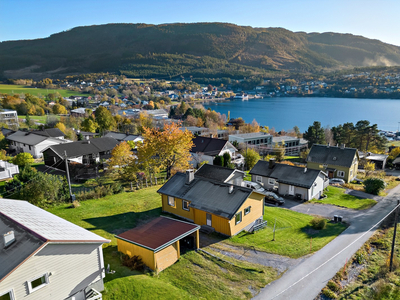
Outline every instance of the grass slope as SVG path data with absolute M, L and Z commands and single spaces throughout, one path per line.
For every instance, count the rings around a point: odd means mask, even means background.
M 46 124 L 47 118 L 46 114 L 45 116 L 30 116 L 31 121 L 37 122 L 38 123 Z M 20 120 L 24 120 L 26 119 L 26 115 L 19 115 L 18 117 Z M 51 116 L 58 118 L 56 119 L 60 120 L 60 116 L 54 115 Z
M 400 252 L 396 250 L 394 256 L 394 271 L 389 273 L 389 262 L 391 246 L 393 235 L 393 228 L 380 230 L 367 242 L 364 245 L 349 261 L 346 268 L 342 268 L 330 282 L 324 290 L 332 289 L 331 294 L 334 292 L 338 299 L 360 299 L 389 300 L 400 299 Z M 399 249 L 400 245 L 400 241 L 397 237 L 396 242 L 395 249 Z M 345 286 L 338 289 L 333 288 L 332 280 L 338 286 Z
M 81 206 L 74 209 L 69 208 L 67 204 L 55 207 L 49 208 L 48 211 L 113 241 L 104 247 L 104 257 L 105 265 L 109 264 L 116 273 L 107 275 L 105 279 L 105 291 L 102 298 L 106 300 L 127 299 L 240 299 L 252 297 L 252 291 L 256 291 L 278 277 L 275 269 L 243 263 L 239 265 L 233 265 L 202 253 L 193 251 L 182 255 L 179 261 L 159 274 L 131 271 L 121 265 L 114 235 L 132 228 L 160 215 L 161 211 L 161 200 L 156 191 L 160 186 L 145 189 L 131 193 L 124 193 L 93 200 L 81 202 Z
M 264 220 L 268 220 L 268 226 L 255 234 L 241 233 L 225 241 L 230 244 L 239 245 L 246 247 L 254 247 L 259 250 L 282 255 L 294 258 L 300 257 L 310 253 L 310 243 L 312 237 L 312 247 L 311 252 L 319 250 L 332 240 L 344 230 L 346 226 L 342 224 L 338 224 L 328 223 L 326 229 L 318 231 L 312 230 L 309 224 L 314 217 L 285 209 L 274 207 L 265 207 Z M 273 229 L 276 218 L 276 226 L 275 241 L 273 241 Z
M 378 202 L 372 199 L 364 199 L 353 196 L 345 193 L 345 189 L 337 187 L 330 186 L 326 192 L 327 198 L 320 200 L 313 200 L 312 202 L 324 204 L 329 204 L 337 206 L 342 207 L 358 210 L 368 209 L 373 206 Z
M 0 93 L 9 94 L 13 95 L 16 94 L 26 94 L 28 93 L 35 96 L 42 96 L 46 95 L 50 93 L 54 93 L 58 92 L 61 96 L 66 97 L 68 97 L 72 95 L 81 96 L 88 96 L 88 94 L 83 94 L 81 93 L 68 90 L 60 89 L 46 89 L 29 87 L 22 85 L 18 85 L 0 84 Z

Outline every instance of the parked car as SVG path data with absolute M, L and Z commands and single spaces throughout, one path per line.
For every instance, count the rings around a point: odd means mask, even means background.
M 283 198 L 279 196 L 272 192 L 266 192 L 266 196 L 264 201 L 265 201 L 266 204 L 273 204 L 277 206 L 279 205 L 283 205 L 285 202 Z
M 242 186 L 249 188 L 255 191 L 264 195 L 267 195 L 268 192 L 258 183 L 249 181 L 244 181 L 242 184 Z
M 330 178 L 329 181 L 330 184 L 343 184 L 346 182 L 342 179 L 338 178 Z

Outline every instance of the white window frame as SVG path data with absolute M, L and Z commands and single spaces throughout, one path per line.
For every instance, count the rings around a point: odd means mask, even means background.
M 242 222 L 242 212 L 241 211 L 236 214 L 235 215 L 235 225 L 237 225 Z M 236 219 L 238 215 L 240 215 L 240 219 L 238 222 Z
M 336 175 L 337 173 L 337 177 L 344 178 L 345 176 L 345 171 L 337 171 Z
M 168 196 L 168 205 L 172 207 L 175 207 L 175 198 L 171 196 Z
M 0 292 L 0 297 L 5 295 L 8 294 L 9 294 L 11 300 L 15 300 L 14 293 L 13 289 L 9 290 L 5 292 Z
M 183 200 L 182 201 L 182 209 L 186 211 L 189 211 L 190 210 L 189 205 L 189 201 Z M 187 208 L 185 208 L 185 203 L 187 203 Z
M 275 179 L 271 178 L 268 178 L 268 184 L 271 185 L 275 185 Z
M 261 183 L 262 183 L 262 176 L 260 176 L 256 175 L 256 182 Z
M 246 215 L 250 213 L 251 211 L 251 206 L 247 207 L 244 209 L 244 215 Z
M 29 293 L 30 294 L 48 285 L 49 283 L 49 274 L 47 273 L 45 273 L 32 279 L 28 281 L 27 282 Z M 45 278 L 45 283 L 42 284 L 34 288 L 32 288 L 32 282 L 44 276 Z

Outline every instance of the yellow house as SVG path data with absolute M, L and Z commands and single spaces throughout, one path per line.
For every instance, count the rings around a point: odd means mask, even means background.
M 173 264 L 179 259 L 182 251 L 199 249 L 199 232 L 200 226 L 186 222 L 165 217 L 158 217 L 150 222 L 115 236 L 117 240 L 118 250 L 119 251 L 131 257 L 135 255 L 140 256 L 144 264 L 154 271 L 161 271 Z
M 228 236 L 233 236 L 244 230 L 249 230 L 254 225 L 262 220 L 264 211 L 264 195 L 252 191 L 251 189 L 225 182 L 210 179 L 204 177 L 194 176 L 193 170 L 187 170 L 186 174 L 180 173 L 176 174 L 157 191 L 161 194 L 162 202 L 162 210 L 178 216 L 201 226 L 213 228 L 215 231 Z
M 356 177 L 358 169 L 359 157 L 357 149 L 353 148 L 346 148 L 345 145 L 338 146 L 322 145 L 316 145 L 315 143 L 312 147 L 307 158 L 307 168 L 312 169 L 321 170 L 327 174 L 329 178 L 339 178 L 343 180 L 348 183 Z

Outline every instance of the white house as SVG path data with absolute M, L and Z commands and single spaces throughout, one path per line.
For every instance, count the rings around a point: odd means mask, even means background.
M 17 111 L 8 109 L 2 109 L 2 111 L 0 111 L 0 122 L 9 125 L 14 125 L 19 126 L 18 116 Z
M 252 181 L 260 183 L 265 189 L 272 190 L 276 190 L 279 194 L 291 196 L 301 200 L 310 200 L 314 198 L 319 199 L 323 193 L 323 191 L 329 184 L 329 180 L 327 174 L 321 171 L 283 164 L 276 164 L 274 159 L 272 159 L 268 162 L 259 160 L 249 173 L 252 177 Z
M 7 179 L 11 178 L 12 179 L 14 175 L 19 173 L 19 168 L 18 166 L 8 162 L 0 160 L 0 180 Z
M 25 201 L 0 199 L 0 299 L 53 300 L 81 300 L 85 299 L 89 300 L 102 299 L 100 292 L 104 289 L 103 279 L 105 275 L 105 271 L 103 259 L 102 245 L 110 241 L 52 214 Z
M 192 158 L 191 164 L 195 167 L 202 162 L 205 161 L 209 164 L 213 165 L 213 161 L 216 156 L 222 156 L 226 153 L 229 153 L 231 158 L 231 162 L 237 166 L 243 165 L 244 161 L 244 158 L 232 144 L 228 141 L 214 138 L 199 136 L 193 137 L 193 143 L 194 145 L 190 151 Z
M 18 131 L 6 137 L 6 138 L 10 143 L 9 148 L 16 151 L 18 153 L 22 152 L 29 153 L 35 158 L 43 157 L 41 151 L 50 146 L 64 143 L 71 142 L 71 141 L 56 137 L 51 137 L 38 134 L 31 132 Z

